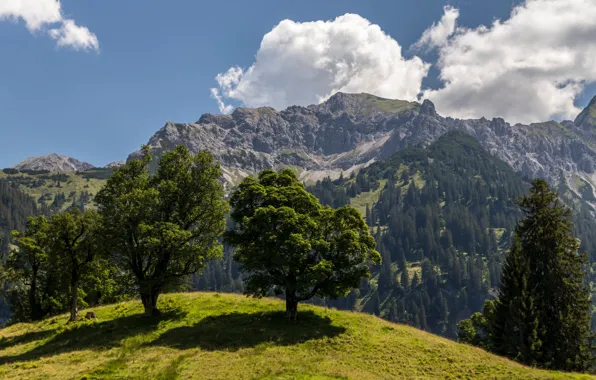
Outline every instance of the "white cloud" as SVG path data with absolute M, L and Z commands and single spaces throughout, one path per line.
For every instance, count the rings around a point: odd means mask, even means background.
M 62 12 L 60 0 L 0 0 L 0 19 L 17 20 L 22 19 L 25 23 L 27 28 L 32 32 L 36 32 L 40 31 L 47 32 L 52 38 L 57 39 L 57 46 L 69 46 L 79 50 L 99 50 L 99 44 L 96 35 L 90 32 L 88 28 L 76 25 L 74 20 L 64 18 Z M 49 26 L 59 24 L 57 28 L 48 29 Z
M 291 105 L 305 105 L 321 102 L 337 92 L 369 92 L 383 97 L 415 100 L 421 89 L 421 83 L 430 66 L 417 57 L 406 59 L 402 56 L 401 46 L 378 26 L 356 14 L 347 14 L 334 20 L 298 23 L 290 20 L 282 21 L 263 37 L 254 63 L 246 70 L 235 66 L 215 77 L 220 89 L 212 89 L 212 95 L 218 102 L 221 111 L 229 112 L 230 106 L 224 104 L 224 99 L 235 100 L 249 106 L 268 105 L 278 109 Z
M 232 112 L 234 106 L 230 105 L 226 105 L 223 100 L 217 88 L 211 88 L 211 95 L 216 101 L 218 105 L 220 112 L 226 114 Z
M 459 9 L 448 6 L 444 6 L 444 14 L 438 23 L 433 23 L 433 25 L 424 31 L 424 33 L 414 46 L 417 49 L 429 49 L 444 46 L 447 42 L 448 38 L 455 32 L 456 22 L 459 16 Z
M 85 27 L 76 25 L 74 21 L 69 19 L 63 21 L 62 26 L 58 29 L 53 29 L 49 31 L 51 37 L 57 40 L 58 46 L 70 46 L 78 50 L 93 50 L 97 51 L 99 48 L 98 38 Z
M 437 65 L 445 85 L 442 89 L 425 91 L 424 96 L 435 102 L 438 111 L 443 114 L 459 117 L 502 117 L 513 122 L 529 122 L 549 119 L 555 117 L 574 118 L 580 110 L 574 106 L 574 100 L 581 92 L 585 83 L 596 81 L 596 2 L 592 0 L 529 0 L 513 9 L 509 19 L 473 29 L 459 28 L 439 50 L 439 61 Z

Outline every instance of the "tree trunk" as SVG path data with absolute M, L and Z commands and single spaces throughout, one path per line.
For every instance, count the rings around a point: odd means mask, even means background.
M 73 277 L 71 281 L 71 292 L 70 313 L 70 317 L 69 321 L 73 322 L 76 321 L 78 314 L 78 275 L 73 273 Z
M 287 317 L 289 321 L 296 321 L 297 319 L 297 311 L 298 303 L 297 298 L 294 291 L 292 290 L 286 290 L 286 317 Z
M 39 305 L 37 301 L 37 272 L 34 272 L 34 275 L 32 276 L 30 289 L 29 290 L 29 304 L 31 312 L 31 316 L 32 320 L 38 320 L 42 318 L 41 311 Z
M 157 302 L 160 292 L 158 289 L 152 288 L 146 294 L 141 294 L 141 298 L 144 308 L 144 316 L 152 316 L 159 313 L 159 311 L 157 308 Z

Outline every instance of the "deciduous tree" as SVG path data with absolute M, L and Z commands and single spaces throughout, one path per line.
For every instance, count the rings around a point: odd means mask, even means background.
M 370 276 L 369 262 L 380 263 L 380 255 L 375 249 L 375 243 L 361 215 L 352 207 L 344 207 L 334 210 L 328 207 L 322 207 L 314 196 L 308 193 L 292 171 L 287 170 L 277 173 L 271 170 L 260 172 L 258 179 L 246 178 L 232 195 L 231 201 L 232 209 L 231 218 L 236 226 L 226 234 L 226 240 L 232 245 L 238 247 L 234 257 L 242 266 L 242 270 L 247 274 L 245 293 L 258 297 L 266 296 L 272 291 L 277 295 L 285 294 L 287 318 L 296 320 L 298 303 L 316 296 L 335 298 L 346 295 L 351 289 L 359 287 L 362 278 Z
M 219 239 L 224 231 L 227 205 L 223 198 L 223 187 L 220 180 L 222 174 L 219 166 L 210 153 L 203 151 L 193 155 L 183 146 L 178 146 L 175 150 L 165 153 L 158 162 L 156 175 L 150 175 L 148 168 L 151 158 L 150 150 L 145 147 L 143 158 L 133 160 L 116 170 L 96 197 L 100 212 L 104 219 L 105 240 L 110 244 L 113 260 L 121 267 L 130 270 L 136 279 L 146 315 L 150 316 L 157 311 L 158 296 L 165 289 L 181 279 L 202 269 L 206 260 L 222 256 L 222 248 Z

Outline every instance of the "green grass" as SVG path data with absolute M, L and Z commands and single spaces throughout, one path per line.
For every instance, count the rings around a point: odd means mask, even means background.
M 67 324 L 65 315 L 30 324 L 16 324 L 0 331 L 0 378 L 15 379 L 325 379 L 588 379 L 592 377 L 537 370 L 526 367 L 476 348 L 458 343 L 406 326 L 389 323 L 371 315 L 300 305 L 299 323 L 291 324 L 284 319 L 283 303 L 273 299 L 254 300 L 238 295 L 224 295 L 209 293 L 163 295 L 158 305 L 163 312 L 159 317 L 143 318 L 140 302 L 136 301 L 95 308 L 98 320 Z
M 366 94 L 362 93 L 361 96 L 364 103 L 370 106 L 372 106 L 384 112 L 389 113 L 397 113 L 401 112 L 418 107 L 419 107 L 419 104 L 412 102 L 382 98 L 370 94 Z
M 350 199 L 350 205 L 356 209 L 365 217 L 366 208 L 367 204 L 370 208 L 378 201 L 380 192 L 383 190 L 387 182 L 386 178 L 379 181 L 380 186 L 376 190 L 368 192 L 363 192 L 359 194 L 355 197 Z

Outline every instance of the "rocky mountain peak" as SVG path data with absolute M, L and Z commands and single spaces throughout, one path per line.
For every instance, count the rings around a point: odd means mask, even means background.
M 268 168 L 290 167 L 296 170 L 303 181 L 314 181 L 329 176 L 333 178 L 367 166 L 376 161 L 385 159 L 404 148 L 428 145 L 449 131 L 461 131 L 476 138 L 485 149 L 529 177 L 544 177 L 557 184 L 563 176 L 573 190 L 596 202 L 593 183 L 596 183 L 596 133 L 579 128 L 579 125 L 596 125 L 596 99 L 591 102 L 575 122 L 551 122 L 512 125 L 500 117 L 489 120 L 485 118 L 462 120 L 438 115 L 432 101 L 414 102 L 383 98 L 365 93 L 355 94 L 337 93 L 324 102 L 306 107 L 294 106 L 278 111 L 270 107 L 250 108 L 238 108 L 230 115 L 205 114 L 195 123 L 168 123 L 149 140 L 148 144 L 158 157 L 164 152 L 184 143 L 192 153 L 205 149 L 211 151 L 222 166 L 227 183 L 235 184 L 244 176 Z M 137 158 L 140 152 L 135 152 L 129 158 Z
M 585 130 L 596 132 L 596 96 L 594 96 L 588 105 L 577 117 L 574 122 L 577 126 Z
M 422 104 L 420 108 L 420 113 L 423 114 L 431 116 L 436 116 L 436 112 L 434 103 L 427 99 L 425 99 Z
M 30 157 L 13 166 L 14 169 L 23 170 L 37 170 L 60 171 L 82 171 L 94 168 L 94 165 L 80 161 L 74 158 L 55 153 L 53 153 L 43 156 Z

